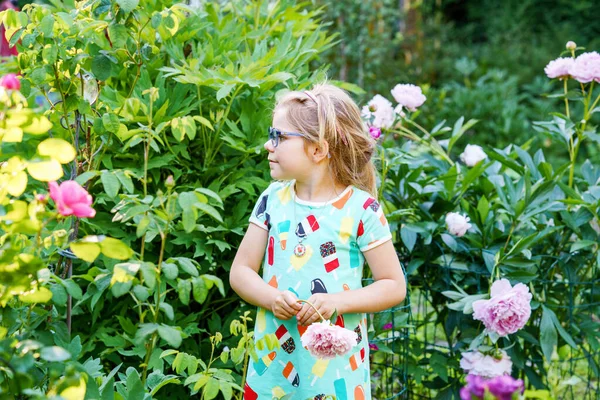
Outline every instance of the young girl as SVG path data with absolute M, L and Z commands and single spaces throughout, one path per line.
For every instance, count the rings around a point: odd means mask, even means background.
M 250 217 L 250 224 L 234 260 L 230 274 L 231 287 L 246 301 L 258 306 L 255 333 L 257 339 L 274 332 L 282 346 L 274 351 L 266 349 L 258 353 L 259 361 L 249 363 L 244 400 L 286 398 L 296 400 L 334 398 L 338 400 L 355 399 L 370 399 L 369 349 L 365 314 L 384 310 L 403 302 L 406 292 L 405 279 L 392 242 L 389 226 L 375 195 L 375 170 L 371 158 L 375 145 L 362 122 L 359 109 L 346 92 L 332 85 L 321 84 L 308 91 L 287 93 L 276 105 L 268 139 L 264 146 L 268 153 L 271 176 L 275 181 L 261 195 Z M 301 337 L 309 324 L 321 320 L 313 308 L 299 299 L 309 301 L 327 319 L 337 310 L 338 318 L 333 322 L 357 333 L 357 344 L 348 355 L 330 360 L 313 358 L 301 343 Z M 371 269 L 375 283 L 362 288 L 363 267 L 365 260 Z M 258 274 L 262 263 L 262 277 Z

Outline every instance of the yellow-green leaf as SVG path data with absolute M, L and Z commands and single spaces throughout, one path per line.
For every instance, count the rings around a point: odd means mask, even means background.
M 49 301 L 52 297 L 52 292 L 48 289 L 44 287 L 40 287 L 24 293 L 19 295 L 19 300 L 26 303 L 45 303 Z
M 63 170 L 61 164 L 56 160 L 53 159 L 49 161 L 34 162 L 30 162 L 27 167 L 29 174 L 34 178 L 40 181 L 46 182 L 55 181 L 63 176 Z
M 66 400 L 79 400 L 85 398 L 86 390 L 86 383 L 83 377 L 81 377 L 78 386 L 71 386 L 67 388 L 60 393 L 60 397 L 64 398 Z
M 80 242 L 74 242 L 70 244 L 71 251 L 79 258 L 85 261 L 89 262 L 93 262 L 97 258 L 101 251 L 99 243 L 94 243 L 84 242 L 78 241 Z
M 121 260 L 125 260 L 130 258 L 133 254 L 132 249 L 123 242 L 117 239 L 113 238 L 106 238 L 100 242 L 102 254 L 110 258 Z
M 35 116 L 29 125 L 23 127 L 24 132 L 36 135 L 38 135 L 46 133 L 52 128 L 52 124 L 50 122 L 46 117 L 42 116 Z
M 74 147 L 68 142 L 62 139 L 58 138 L 50 138 L 41 142 L 38 146 L 38 153 L 44 156 L 48 156 L 58 161 L 62 164 L 70 163 L 76 156 L 76 151 Z
M 21 128 L 17 127 L 6 127 L 8 128 L 2 130 L 2 141 L 5 142 L 12 142 L 10 143 L 17 142 L 21 142 L 23 137 L 23 131 Z
M 7 190 L 10 195 L 17 197 L 21 195 L 25 191 L 27 184 L 28 179 L 27 174 L 23 171 L 18 171 L 12 176 L 8 182 L 7 186 Z

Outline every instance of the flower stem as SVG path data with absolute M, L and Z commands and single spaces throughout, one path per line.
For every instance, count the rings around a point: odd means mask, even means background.
M 567 91 L 568 93 L 567 86 L 567 80 L 569 80 L 565 78 L 564 81 L 564 88 L 565 98 L 564 98 L 566 110 L 566 114 L 568 118 L 570 118 L 569 103 L 568 104 Z
M 323 316 L 317 309 L 313 304 L 306 300 L 305 300 L 300 299 L 296 301 L 300 303 L 305 303 L 312 307 L 317 313 L 320 317 L 323 323 L 326 319 Z

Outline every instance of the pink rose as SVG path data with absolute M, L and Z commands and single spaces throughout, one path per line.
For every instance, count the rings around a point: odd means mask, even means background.
M 391 90 L 391 94 L 399 104 L 414 112 L 419 107 L 426 101 L 426 97 L 424 96 L 420 87 L 410 84 L 398 84 Z
M 356 345 L 358 336 L 355 332 L 336 325 L 331 325 L 328 320 L 321 322 L 315 322 L 309 326 L 301 338 L 302 345 L 308 349 L 312 356 L 318 358 L 331 359 L 337 356 L 341 356 L 347 353 Z
M 1 78 L 0 79 L 0 86 L 3 87 L 8 90 L 20 90 L 21 85 L 19 79 L 18 79 L 16 74 L 12 73 L 5 75 Z
M 546 74 L 549 78 L 555 78 L 562 79 L 566 78 L 570 75 L 569 71 L 572 67 L 575 62 L 574 58 L 568 57 L 563 58 L 558 58 L 548 63 L 544 70 Z
M 96 212 L 91 206 L 93 201 L 92 196 L 88 194 L 88 192 L 76 182 L 72 180 L 68 180 L 61 183 L 60 186 L 55 182 L 49 182 L 50 196 L 54 201 L 60 214 L 64 216 L 68 216 L 73 215 L 80 218 L 90 217 L 90 218 L 95 216 Z
M 528 320 L 531 314 L 531 307 L 530 303 L 532 296 L 527 286 L 521 283 L 517 283 L 513 288 L 507 279 L 501 279 L 494 282 L 491 289 L 491 298 L 488 300 L 480 300 L 473 302 L 473 315 L 474 319 L 482 321 L 488 331 L 496 332 L 498 335 L 503 336 L 514 333 L 523 327 Z
M 501 358 L 499 359 L 493 356 L 484 354 L 478 351 L 470 352 L 463 352 L 460 364 L 461 367 L 466 373 L 479 376 L 486 378 L 492 378 L 498 376 L 507 375 L 511 373 L 512 367 L 512 362 L 510 358 L 504 350 L 501 350 Z
M 579 82 L 584 83 L 590 82 L 594 80 L 600 84 L 600 54 L 596 52 L 581 53 L 575 60 L 574 63 L 569 70 L 570 75 Z

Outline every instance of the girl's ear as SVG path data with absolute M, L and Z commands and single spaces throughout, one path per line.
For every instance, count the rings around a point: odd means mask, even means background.
M 312 158 L 315 163 L 319 163 L 324 159 L 328 157 L 329 153 L 329 146 L 327 142 L 328 141 L 324 141 L 319 145 L 314 145 L 313 149 L 312 150 Z

